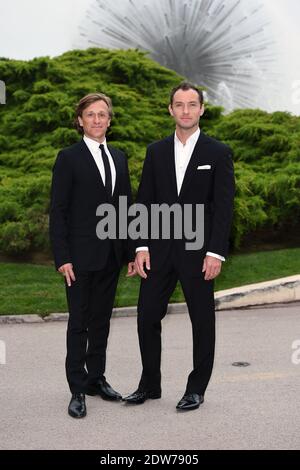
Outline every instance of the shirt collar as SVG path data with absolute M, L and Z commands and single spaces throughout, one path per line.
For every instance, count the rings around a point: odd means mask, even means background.
M 91 149 L 95 151 L 100 149 L 99 148 L 100 143 L 90 138 L 85 135 L 84 135 L 83 139 L 86 144 L 90 150 Z M 104 141 L 102 143 L 106 150 L 107 146 L 106 139 L 104 139 Z
M 200 129 L 198 126 L 198 129 L 187 139 L 186 144 L 190 145 L 191 144 L 196 144 L 197 141 L 200 135 Z M 175 143 L 177 143 L 183 145 L 182 143 L 177 136 L 176 131 L 175 132 L 175 138 L 174 136 Z

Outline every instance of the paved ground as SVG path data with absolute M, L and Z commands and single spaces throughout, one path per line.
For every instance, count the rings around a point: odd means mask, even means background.
M 292 343 L 300 338 L 300 304 L 273 308 L 226 311 L 217 313 L 217 346 L 214 373 L 207 392 L 205 404 L 196 411 L 178 414 L 174 407 L 184 391 L 187 374 L 191 366 L 191 331 L 187 315 L 176 314 L 167 316 L 163 326 L 163 396 L 161 400 L 147 401 L 144 405 L 133 407 L 123 404 L 106 402 L 97 397 L 87 397 L 88 416 L 80 421 L 69 418 L 66 411 L 70 396 L 64 376 L 65 336 L 66 322 L 56 322 L 45 324 L 1 325 L 0 338 L 6 345 L 6 364 L 0 366 L 1 419 L 0 449 L 120 449 L 124 450 L 139 449 L 300 449 L 300 366 L 292 363 Z M 137 385 L 140 369 L 135 317 L 113 318 L 108 354 L 107 379 L 116 389 L 125 394 L 133 391 Z M 235 361 L 247 361 L 252 364 L 246 368 L 238 368 L 231 365 Z

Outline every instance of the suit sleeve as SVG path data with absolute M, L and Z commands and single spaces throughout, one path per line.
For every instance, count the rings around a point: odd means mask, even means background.
M 229 238 L 233 214 L 233 205 L 235 190 L 234 170 L 233 165 L 232 156 L 229 148 L 228 151 L 222 155 L 220 157 L 216 167 L 213 191 L 213 212 L 211 234 L 208 246 L 207 251 L 219 254 L 225 258 L 228 252 Z
M 142 204 L 146 206 L 148 211 L 148 238 L 141 238 L 136 241 L 135 248 L 143 247 L 147 246 L 148 248 L 150 244 L 149 233 L 151 233 L 150 219 L 151 209 L 151 204 L 155 204 L 155 193 L 152 163 L 151 152 L 151 148 L 148 146 L 147 150 L 142 172 L 140 184 L 138 190 L 136 203 Z
M 72 262 L 70 254 L 68 239 L 68 213 L 71 196 L 72 186 L 72 171 L 65 154 L 61 151 L 58 155 L 53 168 L 53 172 L 51 190 L 51 198 L 49 220 L 49 227 L 50 239 L 54 256 L 55 265 L 57 269 L 64 264 Z

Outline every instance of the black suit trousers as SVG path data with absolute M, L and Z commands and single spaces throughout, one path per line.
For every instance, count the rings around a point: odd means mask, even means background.
M 110 321 L 120 269 L 117 263 L 112 248 L 105 268 L 97 271 L 83 271 L 74 269 L 76 280 L 69 288 L 66 284 L 66 289 L 69 312 L 69 318 L 67 330 L 67 342 L 66 373 L 71 393 L 85 392 L 86 386 L 96 383 L 99 378 L 103 378 L 105 370 L 107 341 L 109 333 Z
M 138 390 L 161 392 L 161 321 L 166 314 L 169 300 L 179 279 L 182 286 L 192 326 L 193 346 L 193 368 L 188 377 L 186 388 L 186 393 L 193 393 L 204 394 L 212 372 L 214 358 L 215 340 L 215 328 L 214 281 L 205 281 L 202 271 L 202 265 L 199 265 L 199 275 L 192 277 L 182 266 L 178 265 L 175 248 L 173 247 L 171 255 L 161 268 L 157 271 L 147 271 L 147 280 L 142 278 L 138 306 L 138 331 L 143 370 Z

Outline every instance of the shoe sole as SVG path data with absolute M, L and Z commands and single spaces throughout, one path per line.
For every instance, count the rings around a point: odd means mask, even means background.
M 91 396 L 99 396 L 103 399 L 109 401 L 121 401 L 122 399 L 122 397 L 109 397 L 106 395 L 102 394 L 98 392 L 85 391 L 86 395 Z
M 191 411 L 199 408 L 201 406 L 199 405 L 195 406 L 194 406 L 187 408 L 177 408 L 176 406 L 176 410 L 179 412 L 182 412 Z
M 73 413 L 68 410 L 68 415 L 71 417 L 76 419 L 80 419 L 85 417 L 87 413 L 86 412 L 82 415 L 78 415 L 72 414 Z
M 204 401 L 204 400 L 200 402 L 199 405 L 193 405 L 189 407 L 184 408 L 180 408 L 176 407 L 176 410 L 180 412 L 182 411 L 182 412 L 194 410 L 199 408 L 202 403 L 203 405 Z
M 145 403 L 146 400 L 151 399 L 159 399 L 161 398 L 161 394 L 159 395 L 153 395 L 148 397 L 144 400 L 140 401 L 128 401 L 125 399 L 121 400 L 124 401 L 126 403 L 130 405 L 137 405 Z

